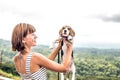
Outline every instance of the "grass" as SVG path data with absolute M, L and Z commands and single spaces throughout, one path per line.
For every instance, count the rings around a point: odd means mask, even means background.
M 5 77 L 10 78 L 16 80 L 20 80 L 22 79 L 18 76 L 15 76 L 10 73 L 7 73 L 1 70 L 0 71 L 0 75 Z

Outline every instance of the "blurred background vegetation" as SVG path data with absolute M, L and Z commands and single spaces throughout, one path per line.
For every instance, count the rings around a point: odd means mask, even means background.
M 120 80 L 120 49 L 104 49 L 92 48 L 88 48 L 74 47 L 73 52 L 74 50 L 74 60 L 76 68 L 76 79 L 74 80 Z M 17 72 L 16 71 L 13 62 L 13 56 L 17 53 L 11 51 L 11 45 L 10 41 L 5 40 L 1 39 L 0 40 L 0 62 L 3 62 L 1 63 L 0 64 L 0 74 L 1 76 L 5 76 L 11 78 L 13 78 L 15 80 L 19 80 L 21 79 Z M 43 55 L 47 57 L 51 51 L 48 47 L 50 46 L 43 45 L 39 45 L 33 48 L 32 49 L 32 50 L 43 54 Z M 48 70 L 47 71 L 48 80 L 57 80 L 58 74 L 57 72 L 53 72 Z M 55 61 L 57 62 L 57 57 Z

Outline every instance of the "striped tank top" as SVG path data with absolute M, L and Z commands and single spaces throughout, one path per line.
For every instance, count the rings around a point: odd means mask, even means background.
M 26 74 L 22 74 L 18 72 L 23 80 L 47 80 L 47 78 L 45 77 L 47 77 L 46 73 L 46 69 L 43 67 L 42 67 L 37 71 L 33 73 L 30 73 L 30 65 L 32 54 L 31 52 L 27 57 L 26 60 Z

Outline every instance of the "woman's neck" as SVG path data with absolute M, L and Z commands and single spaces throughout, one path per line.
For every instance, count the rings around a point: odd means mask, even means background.
M 24 47 L 26 48 L 22 51 L 20 52 L 24 55 L 29 54 L 31 50 L 31 48 L 29 47 Z

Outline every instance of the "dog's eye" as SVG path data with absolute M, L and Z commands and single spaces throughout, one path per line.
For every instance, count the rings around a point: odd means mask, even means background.
M 70 30 L 70 28 L 67 29 Z
M 65 27 L 61 28 L 64 29 L 65 29 Z

